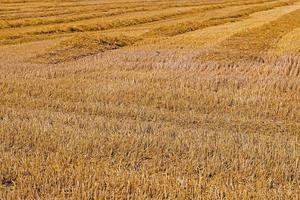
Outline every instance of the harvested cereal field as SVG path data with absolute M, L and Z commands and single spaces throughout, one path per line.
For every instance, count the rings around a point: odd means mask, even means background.
M 171 199 L 187 200 L 193 199 L 300 199 L 300 0 L 100 0 L 0 0 L 0 200 L 31 199 L 95 199 Z

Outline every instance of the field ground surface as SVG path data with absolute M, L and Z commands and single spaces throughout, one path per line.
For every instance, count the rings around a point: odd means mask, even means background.
M 212 199 L 300 199 L 300 0 L 100 0 L 52 0 L 0 0 L 0 200 L 30 199 Z

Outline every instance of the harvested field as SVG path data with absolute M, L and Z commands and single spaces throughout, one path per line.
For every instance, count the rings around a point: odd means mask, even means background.
M 212 199 L 300 199 L 300 0 L 145 0 L 101 0 L 63 0 L 48 1 L 34 0 L 0 0 L 0 200 L 25 199 Z

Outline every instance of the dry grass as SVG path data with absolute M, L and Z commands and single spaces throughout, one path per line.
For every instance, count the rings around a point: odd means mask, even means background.
M 297 1 L 217 0 L 194 1 L 190 0 L 139 1 L 130 0 L 125 3 L 119 0 L 89 1 L 71 1 L 10 0 L 1 2 L 0 19 L 7 22 L 0 25 L 0 164 L 0 200 L 15 199 L 296 199 L 300 199 L 300 94 L 299 15 L 300 5 Z M 76 27 L 81 29 L 71 31 L 68 28 Z M 207 41 L 206 35 L 213 39 Z M 98 29 L 89 29 L 95 25 Z
M 138 41 L 138 38 L 123 36 L 125 35 L 109 36 L 94 34 L 90 34 L 82 33 L 84 34 L 76 35 L 67 39 L 48 49 L 46 53 L 38 55 L 34 58 L 29 58 L 34 60 L 36 63 L 39 59 L 41 62 L 45 61 L 49 63 L 56 63 L 70 61 L 78 59 L 84 57 L 111 50 L 115 50 L 121 48 L 131 45 Z
M 275 49 L 279 40 L 285 35 L 295 29 L 300 28 L 300 21 L 298 20 L 300 16 L 300 10 L 296 10 L 285 15 L 273 21 L 262 26 L 246 30 L 242 32 L 235 34 L 223 41 L 214 48 L 204 54 L 200 55 L 199 60 L 205 60 L 209 61 L 214 60 L 221 62 L 242 62 L 246 61 L 258 64 L 263 64 L 267 62 L 272 62 L 277 55 L 273 52 L 268 55 L 268 51 Z M 290 54 L 285 50 L 281 50 L 287 55 Z M 285 39 L 285 43 L 289 43 L 287 39 Z M 293 52 L 297 54 L 297 50 Z M 297 37 L 294 41 L 297 42 Z
M 231 22 L 234 22 L 242 20 L 254 13 L 261 11 L 269 10 L 296 2 L 296 1 L 291 0 L 293 1 L 276 2 L 272 2 L 266 5 L 252 6 L 247 9 L 241 9 L 234 12 L 231 6 L 231 10 L 230 13 L 226 13 L 224 16 L 218 17 L 212 17 L 207 20 L 201 21 L 201 18 L 196 20 L 183 22 L 184 23 L 178 23 L 174 25 L 167 26 L 163 26 L 146 33 L 145 36 L 153 36 L 157 37 L 158 35 L 161 36 L 174 36 L 178 34 L 182 34 L 187 32 L 194 31 L 200 29 L 206 28 L 211 26 L 215 26 Z

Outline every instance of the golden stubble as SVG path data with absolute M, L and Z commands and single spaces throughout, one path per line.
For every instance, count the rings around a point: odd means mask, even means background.
M 14 44 L 0 46 L 0 199 L 252 199 L 299 199 L 300 195 L 300 65 L 298 32 L 300 24 L 297 20 L 299 13 L 297 1 L 259 1 L 255 0 L 229 1 L 147 1 L 143 2 L 131 0 L 126 3 L 118 1 L 58 1 L 54 2 L 34 1 L 3 1 L 0 11 L 0 44 Z M 208 33 L 212 36 L 215 29 L 216 42 L 199 37 Z M 93 30 L 86 28 L 97 23 L 106 28 Z M 58 26 L 64 31 L 51 31 Z M 67 29 L 76 25 L 77 29 Z M 262 21 L 265 14 L 268 20 Z

